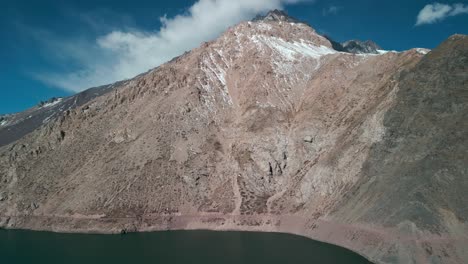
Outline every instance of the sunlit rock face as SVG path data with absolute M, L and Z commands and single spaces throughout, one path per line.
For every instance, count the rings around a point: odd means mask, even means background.
M 33 132 L 0 148 L 0 224 L 5 227 L 85 232 L 117 232 L 199 228 L 277 231 L 299 234 L 350 248 L 378 263 L 464 263 L 468 258 L 463 250 L 467 242 L 467 156 L 467 90 L 468 40 L 466 36 L 453 36 L 433 51 L 381 52 L 377 54 L 354 54 L 335 50 L 331 42 L 307 25 L 272 13 L 273 19 L 258 19 L 232 27 L 216 40 L 203 45 L 147 73 L 115 86 L 109 91 L 52 119 Z

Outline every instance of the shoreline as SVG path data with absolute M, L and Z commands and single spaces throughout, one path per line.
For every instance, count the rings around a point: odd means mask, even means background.
M 446 253 L 458 239 L 438 237 L 425 237 L 399 236 L 386 231 L 353 225 L 347 225 L 321 219 L 311 220 L 295 215 L 271 216 L 273 215 L 238 216 L 207 213 L 195 215 L 152 215 L 137 217 L 120 217 L 112 218 L 80 215 L 58 216 L 34 215 L 10 216 L 0 216 L 0 228 L 15 230 L 24 230 L 74 234 L 99 234 L 108 235 L 126 233 L 151 232 L 185 230 L 228 231 L 249 232 L 268 232 L 290 234 L 341 247 L 351 251 L 365 258 L 372 263 L 426 263 L 440 250 L 443 263 L 463 263 L 453 258 L 453 254 Z M 468 242 L 468 239 L 460 238 L 459 240 Z M 431 246 L 430 255 L 426 248 Z
M 66 234 L 75 235 L 79 234 L 86 235 L 93 235 L 114 236 L 118 235 L 125 236 L 130 234 L 147 233 L 167 232 L 176 231 L 195 231 L 218 232 L 245 232 L 266 233 L 281 234 L 295 236 L 300 237 L 321 243 L 341 248 L 349 251 L 363 258 L 372 263 L 375 263 L 366 256 L 360 253 L 348 248 L 332 243 L 315 239 L 309 237 L 304 235 L 278 231 L 249 230 L 241 229 L 202 229 L 204 228 L 196 229 L 160 229 L 145 231 L 133 231 L 126 233 L 119 233 L 97 232 L 76 232 L 72 231 L 66 232 L 47 230 L 18 229 L 17 229 L 0 228 L 0 230 L 9 231 L 39 232 L 51 233 L 58 234 Z

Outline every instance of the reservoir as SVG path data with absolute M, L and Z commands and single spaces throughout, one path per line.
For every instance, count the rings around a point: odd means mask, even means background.
M 183 231 L 171 231 L 144 233 L 132 233 L 124 235 L 65 234 L 56 233 L 14 230 L 0 230 L 0 262 L 6 264 L 37 264 L 64 263 L 88 264 L 92 263 L 101 264 L 118 264 L 122 263 L 141 264 L 147 263 L 156 264 L 177 264 L 181 263 L 194 264 L 270 264 L 274 263 L 297 264 L 360 264 L 370 263 L 366 259 L 355 253 L 340 247 L 289 234 L 244 232 Z

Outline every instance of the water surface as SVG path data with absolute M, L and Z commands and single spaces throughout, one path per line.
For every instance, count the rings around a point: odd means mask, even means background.
M 92 263 L 109 264 L 131 263 L 172 264 L 184 263 L 197 264 L 222 264 L 226 263 L 259 264 L 285 263 L 290 264 L 359 264 L 370 263 L 359 255 L 343 248 L 297 236 L 285 234 L 271 233 L 241 232 L 185 231 L 173 231 L 116 235 L 60 234 L 56 233 L 12 230 L 0 230 L 0 263 L 11 264 L 30 264 L 71 263 L 88 264 Z

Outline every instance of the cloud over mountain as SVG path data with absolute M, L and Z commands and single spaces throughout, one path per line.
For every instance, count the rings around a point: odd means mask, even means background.
M 88 55 L 78 58 L 72 54 L 68 55 L 73 62 L 79 65 L 79 70 L 63 73 L 46 73 L 34 74 L 38 79 L 51 85 L 73 91 L 80 91 L 93 86 L 97 86 L 132 77 L 159 65 L 184 52 L 198 46 L 203 42 L 213 39 L 230 26 L 254 16 L 255 14 L 277 8 L 281 8 L 285 5 L 305 1 L 303 0 L 200 0 L 189 8 L 187 13 L 170 18 L 165 16 L 160 18 L 162 26 L 155 32 L 142 31 L 137 29 L 115 30 L 107 34 L 97 37 L 93 43 L 68 43 L 64 44 L 68 49 L 77 51 L 79 53 L 88 53 Z

